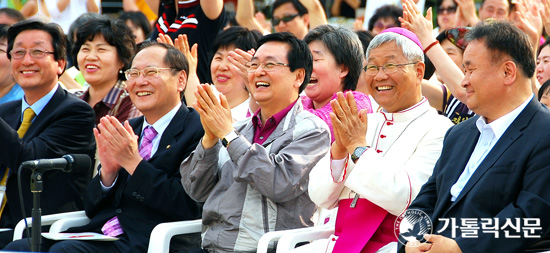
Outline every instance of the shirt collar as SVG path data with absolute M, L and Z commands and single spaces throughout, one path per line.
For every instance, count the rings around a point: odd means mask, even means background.
M 36 116 L 38 116 L 48 103 L 54 95 L 57 90 L 60 84 L 56 84 L 48 93 L 33 104 L 34 105 L 29 105 L 26 101 L 25 97 L 24 95 L 22 101 L 21 114 L 21 118 L 22 120 L 23 113 L 29 106 L 34 112 Z
M 493 131 L 496 138 L 499 139 L 518 116 L 528 104 L 534 96 L 532 93 L 531 96 L 515 109 L 514 110 L 499 118 L 488 124 L 486 122 L 485 117 L 479 117 L 476 123 L 477 129 L 481 132 L 484 126 L 489 125 Z
M 125 87 L 125 85 L 123 81 L 119 80 L 110 90 L 106 95 L 101 101 L 102 102 L 109 108 L 112 109 L 117 103 L 122 93 L 126 92 L 124 85 Z M 89 99 L 89 88 L 82 94 L 81 98 L 86 101 Z
M 426 112 L 426 110 L 430 109 L 431 107 L 425 97 L 421 97 L 423 98 L 416 104 L 406 109 L 394 113 L 390 113 L 383 109 L 379 112 L 383 114 L 383 115 L 387 121 L 394 121 L 399 122 L 408 121 L 417 117 L 422 114 Z
M 278 125 L 281 121 L 293 107 L 296 103 L 298 99 L 292 103 L 284 109 L 277 113 L 273 115 L 268 119 L 267 118 L 266 122 L 271 121 L 272 118 L 275 122 L 275 125 Z M 260 112 L 261 114 L 261 107 L 253 116 L 252 121 L 253 123 L 255 128 L 260 127 L 262 127 Z
M 176 106 L 170 111 L 163 116 L 152 125 L 157 132 L 157 136 L 161 136 L 168 126 L 181 106 L 181 103 L 180 103 Z M 146 117 L 142 126 L 142 130 L 141 132 L 143 135 L 143 129 L 144 131 L 145 127 L 150 126 L 151 124 L 148 123 Z

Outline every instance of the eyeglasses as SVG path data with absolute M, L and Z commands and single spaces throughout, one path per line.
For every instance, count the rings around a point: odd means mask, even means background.
M 457 8 L 457 6 L 452 6 L 454 7 L 449 7 L 445 8 L 441 7 L 437 8 L 437 14 L 439 14 L 440 15 L 445 13 L 446 14 L 451 14 L 456 12 Z
M 295 18 L 301 15 L 299 14 L 293 14 L 295 15 L 291 15 L 283 16 L 283 17 L 279 19 L 274 17 L 272 19 L 272 26 L 276 26 L 279 25 L 280 21 L 283 21 L 285 23 L 292 21 Z
M 34 58 L 41 58 L 45 56 L 47 54 L 54 54 L 54 52 L 47 51 L 42 49 L 32 48 L 30 49 L 14 49 L 11 51 L 10 52 L 11 57 L 15 59 L 20 59 L 24 57 L 28 51 L 31 57 Z
M 141 72 L 145 78 L 149 78 L 158 77 L 159 72 L 162 70 L 169 70 L 173 68 L 163 68 L 151 67 L 147 67 L 142 70 L 134 69 L 129 69 L 124 72 L 127 80 L 133 80 L 138 78 L 140 74 Z
M 387 63 L 381 66 L 373 65 L 374 64 L 369 64 L 364 67 L 364 70 L 368 76 L 375 76 L 379 73 L 379 68 L 382 68 L 385 73 L 387 74 L 391 74 L 396 72 L 398 67 L 415 64 L 419 62 L 411 62 L 413 63 L 397 64 L 391 63 Z
M 473 28 L 469 27 L 456 27 L 458 28 L 453 28 L 446 31 L 445 30 L 445 35 L 448 40 L 454 45 L 458 47 L 463 50 L 465 49 L 468 43 L 465 39 L 465 35 Z
M 248 70 L 248 72 L 254 72 L 261 66 L 263 70 L 268 72 L 271 71 L 275 70 L 277 66 L 282 66 L 289 67 L 289 65 L 284 63 L 280 63 L 271 61 L 262 62 L 262 63 L 254 61 L 252 61 L 246 63 L 245 66 Z

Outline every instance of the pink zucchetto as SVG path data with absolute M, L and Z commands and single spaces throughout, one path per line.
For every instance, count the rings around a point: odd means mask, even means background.
M 417 36 L 412 32 L 404 28 L 398 27 L 393 27 L 382 31 L 380 34 L 390 32 L 394 33 L 399 34 L 409 39 L 419 46 L 422 51 L 423 49 L 423 48 Z

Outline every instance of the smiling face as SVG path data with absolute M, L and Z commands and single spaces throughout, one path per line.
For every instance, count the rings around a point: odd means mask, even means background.
M 537 58 L 536 75 L 536 77 L 540 84 L 542 84 L 548 80 L 550 79 L 550 45 L 548 45 L 541 49 L 541 50 Z
M 108 86 L 112 86 L 117 82 L 119 70 L 123 69 L 123 64 L 118 55 L 117 50 L 115 47 L 107 43 L 101 33 L 94 36 L 92 41 L 87 41 L 83 43 L 78 53 L 77 60 L 79 68 L 86 82 L 93 87 Z
M 313 57 L 313 69 L 310 81 L 305 90 L 306 95 L 313 100 L 315 108 L 318 109 L 326 105 L 331 99 L 334 93 L 343 90 L 343 78 L 347 75 L 348 71 L 337 65 L 335 58 L 324 44 L 320 41 L 314 41 L 308 44 Z
M 218 91 L 223 94 L 227 96 L 233 94 L 247 93 L 245 86 L 245 81 L 239 73 L 238 71 L 233 68 L 231 68 L 232 64 L 227 58 L 230 52 L 235 49 L 234 45 L 223 48 L 219 48 L 215 53 L 213 58 L 211 62 L 211 76 L 215 86 Z
M 145 116 L 151 125 L 157 120 L 176 106 L 180 101 L 180 92 L 183 92 L 186 82 L 186 75 L 183 70 L 174 75 L 171 70 L 160 70 L 157 77 L 144 77 L 141 72 L 138 78 L 126 82 L 130 98 L 136 108 L 140 110 Z M 130 68 L 141 70 L 148 67 L 165 68 L 171 68 L 164 61 L 167 49 L 157 46 L 150 46 L 140 51 L 135 57 Z
M 493 61 L 491 52 L 487 49 L 484 41 L 475 40 L 469 44 L 464 53 L 464 67 L 465 75 L 461 85 L 466 89 L 466 103 L 469 109 L 473 110 L 477 114 L 490 118 L 492 112 L 496 111 L 498 104 L 496 104 L 494 99 L 500 97 L 506 97 L 501 87 L 504 82 L 504 76 L 496 73 L 503 73 L 499 67 L 503 64 Z
M 65 67 L 65 60 L 59 60 L 56 61 L 53 54 L 47 52 L 42 58 L 37 58 L 31 57 L 28 51 L 32 49 L 37 49 L 53 53 L 52 38 L 49 33 L 41 30 L 25 30 L 18 34 L 14 40 L 13 51 L 20 50 L 28 50 L 22 59 L 17 59 L 11 58 L 12 75 L 16 81 L 24 89 L 26 98 L 33 97 L 40 98 L 49 92 L 57 84 L 58 76 L 62 74 Z
M 262 66 L 252 72 L 248 72 L 249 86 L 249 90 L 251 94 L 263 110 L 268 110 L 275 113 L 280 111 L 295 101 L 298 97 L 298 91 L 300 86 L 304 80 L 305 69 L 298 69 L 293 72 L 290 71 L 289 67 L 283 66 L 277 66 L 271 71 L 266 71 Z M 288 64 L 287 53 L 289 50 L 289 44 L 282 42 L 271 41 L 264 44 L 258 48 L 252 60 L 261 63 L 268 61 L 272 61 L 278 63 Z
M 397 67 L 396 73 L 386 74 L 380 66 L 378 73 L 374 76 L 366 75 L 366 81 L 369 92 L 380 106 L 389 112 L 397 112 L 408 108 L 418 103 L 421 99 L 421 93 L 420 86 L 424 71 L 424 63 L 420 63 Z M 376 48 L 371 49 L 366 63 L 381 66 L 388 63 L 399 64 L 405 64 L 409 62 L 400 49 L 394 41 L 389 41 Z
M 298 38 L 302 40 L 308 31 L 309 21 L 309 14 L 305 14 L 301 16 L 296 16 L 295 18 L 288 22 L 281 21 L 274 26 L 275 32 L 289 32 L 295 35 Z M 279 19 L 280 19 L 286 16 L 290 16 L 294 15 L 299 14 L 297 9 L 289 2 L 281 5 L 276 8 L 273 12 L 273 17 Z

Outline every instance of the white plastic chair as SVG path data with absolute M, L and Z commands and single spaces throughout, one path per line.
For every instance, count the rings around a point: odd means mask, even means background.
M 51 225 L 57 221 L 61 219 L 68 218 L 72 218 L 85 217 L 87 218 L 84 211 L 76 211 L 72 212 L 62 213 L 47 215 L 45 215 L 41 217 L 41 225 Z M 22 220 L 17 223 L 17 224 L 14 230 L 14 235 L 13 240 L 17 240 L 22 239 L 23 234 L 25 229 L 25 222 L 26 221 Z M 30 217 L 26 218 L 28 226 L 28 227 L 32 227 L 32 219 L 33 218 Z
M 151 253 L 160 253 L 169 252 L 170 241 L 173 236 L 183 234 L 202 232 L 202 221 L 198 218 L 197 220 L 185 221 L 170 222 L 158 224 L 153 230 L 150 237 L 148 252 Z M 91 220 L 86 216 L 84 211 L 78 211 L 76 212 L 62 213 L 42 216 L 42 225 L 51 225 L 49 232 L 52 233 L 59 233 L 73 227 L 86 225 Z M 24 231 L 24 222 L 22 219 L 17 225 L 14 231 L 14 240 L 21 239 Z M 32 218 L 26 218 L 30 227 L 32 222 Z
M 319 209 L 314 219 L 316 225 L 312 227 L 268 232 L 263 235 L 258 242 L 257 253 L 267 253 L 268 249 L 273 248 L 272 244 L 278 241 L 276 252 L 287 252 L 293 249 L 297 243 L 309 241 L 323 238 L 327 238 L 334 233 L 334 226 L 337 209 L 328 210 L 324 209 Z M 324 222 L 327 217 L 330 217 L 327 223 Z M 331 229 L 330 234 L 329 230 Z

